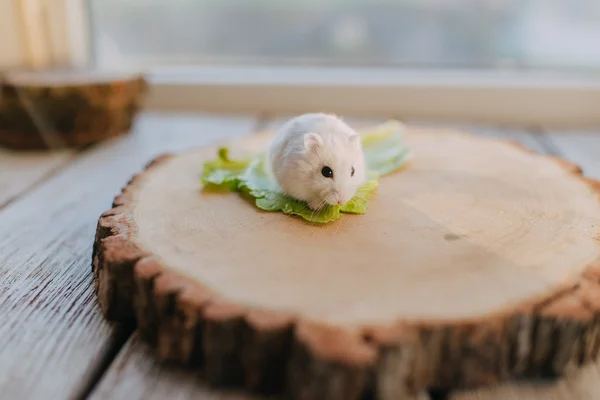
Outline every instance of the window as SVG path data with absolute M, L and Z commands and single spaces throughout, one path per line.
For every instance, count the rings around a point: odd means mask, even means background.
M 91 8 L 95 55 L 99 64 L 108 66 L 121 65 L 161 66 L 170 65 L 277 65 L 362 66 L 453 69 L 458 68 L 494 69 L 499 68 L 556 70 L 579 70 L 600 69 L 600 2 L 596 0 L 295 0 L 288 1 L 262 0 L 91 0 Z
M 164 110 L 190 110 L 284 114 L 318 110 L 357 115 L 437 120 L 452 120 L 537 126 L 587 126 L 600 124 L 600 1 L 596 0 L 53 0 L 14 0 L 13 6 L 0 8 L 0 68 L 14 64 L 39 67 L 88 65 L 92 55 L 92 65 L 106 69 L 132 68 L 146 70 L 151 86 L 147 107 Z

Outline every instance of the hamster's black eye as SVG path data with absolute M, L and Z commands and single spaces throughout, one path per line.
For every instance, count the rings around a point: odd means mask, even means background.
M 327 166 L 326 166 L 322 168 L 321 172 L 324 177 L 328 178 L 332 178 L 333 176 L 333 172 L 331 168 Z
M 355 168 L 353 166 L 351 169 L 351 177 L 354 176 L 355 172 Z

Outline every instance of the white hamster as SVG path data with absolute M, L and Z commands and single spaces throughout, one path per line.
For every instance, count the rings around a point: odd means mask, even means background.
M 323 113 L 309 113 L 292 118 L 279 129 L 268 150 L 267 162 L 270 173 L 284 194 L 296 199 L 306 201 L 311 209 L 320 210 L 326 205 L 343 205 L 355 196 L 358 188 L 365 182 L 365 164 L 360 135 L 337 116 Z

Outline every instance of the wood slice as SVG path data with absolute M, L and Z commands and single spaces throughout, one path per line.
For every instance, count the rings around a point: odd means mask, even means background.
M 509 141 L 441 130 L 410 128 L 406 137 L 416 156 L 405 169 L 383 178 L 366 215 L 346 215 L 332 224 L 316 225 L 279 213 L 262 212 L 235 193 L 207 193 L 199 190 L 203 162 L 214 158 L 218 147 L 208 147 L 182 154 L 161 156 L 128 183 L 109 211 L 100 216 L 93 254 L 93 266 L 99 302 L 107 319 L 136 323 L 141 335 L 157 348 L 159 357 L 203 368 L 208 380 L 214 385 L 241 386 L 260 392 L 284 391 L 297 399 L 359 399 L 366 395 L 383 400 L 404 398 L 422 388 L 451 389 L 489 385 L 514 377 L 552 376 L 596 358 L 600 344 L 600 218 L 599 183 L 583 178 L 578 167 L 558 158 L 537 155 Z M 234 157 L 248 155 L 265 149 L 271 137 L 267 132 L 229 143 Z
M 41 72 L 23 71 L 7 73 L 0 80 L 0 145 L 16 149 L 35 149 L 77 147 L 89 145 L 105 139 L 129 132 L 148 86 L 143 76 L 137 74 L 115 73 L 106 73 L 94 71 L 45 71 Z

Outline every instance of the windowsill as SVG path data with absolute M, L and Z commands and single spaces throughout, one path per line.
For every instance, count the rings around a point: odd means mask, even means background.
M 154 68 L 147 74 L 152 88 L 147 104 L 147 108 L 165 110 L 198 110 L 214 112 L 242 113 L 286 114 L 320 110 L 360 116 L 479 122 L 513 125 L 576 127 L 600 126 L 600 78 L 589 75 L 530 71 L 432 70 L 400 70 L 376 68 L 260 67 L 174 67 Z
M 149 73 L 150 80 L 159 84 L 214 84 L 243 85 L 289 85 L 382 86 L 428 86 L 479 87 L 483 86 L 498 87 L 585 87 L 595 86 L 600 89 L 600 75 L 596 76 L 572 73 L 563 73 L 527 70 L 520 71 L 508 70 L 475 70 L 404 69 L 382 68 L 306 67 L 232 66 L 183 66 L 181 67 L 156 67 L 151 69 Z

